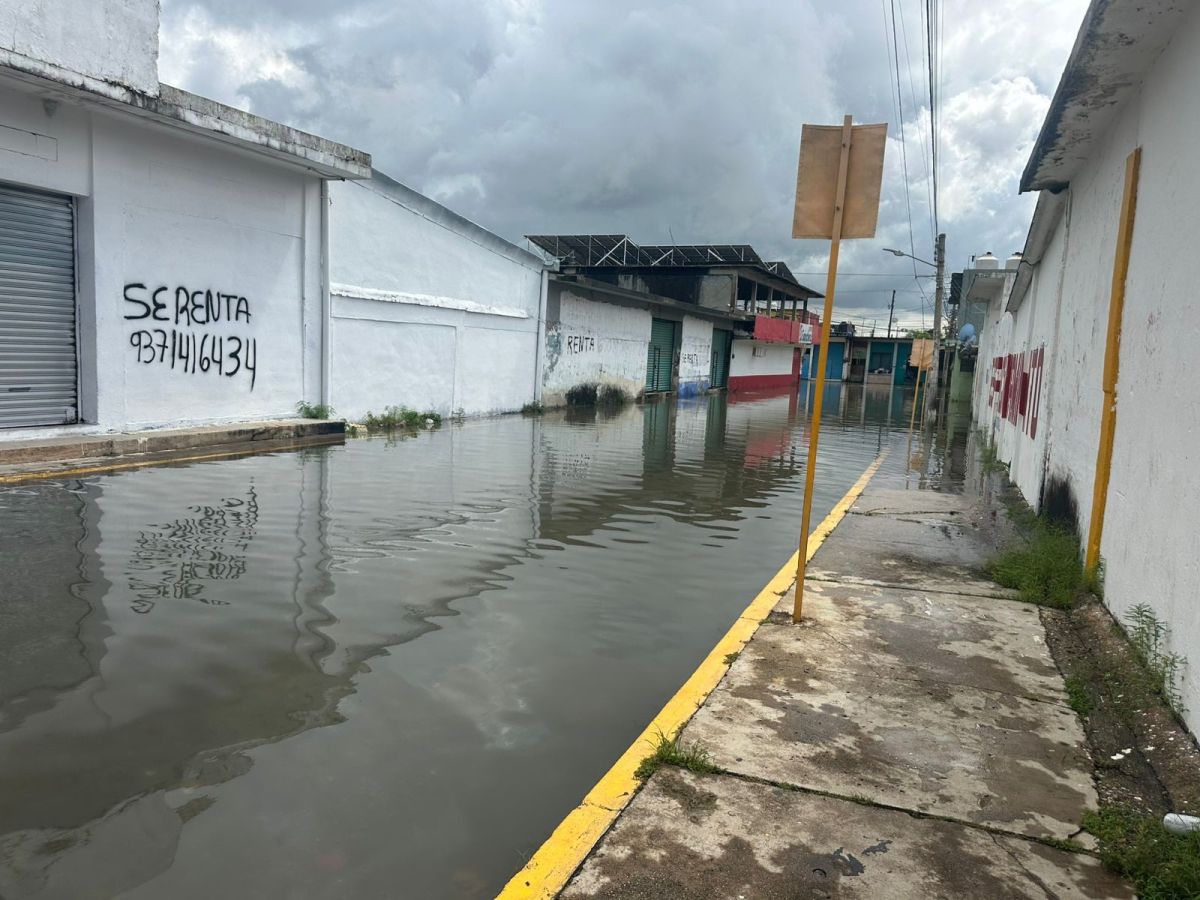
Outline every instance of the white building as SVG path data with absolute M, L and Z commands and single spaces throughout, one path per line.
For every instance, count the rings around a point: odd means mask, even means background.
M 47 434 L 41 425 L 83 432 L 270 418 L 293 414 L 296 402 L 327 395 L 325 321 L 327 274 L 323 256 L 327 181 L 369 177 L 368 155 L 158 83 L 158 5 L 156 0 L 62 1 L 0 4 L 0 440 Z
M 1167 650 L 1190 658 L 1179 685 L 1192 729 L 1200 725 L 1200 603 L 1195 602 L 1200 570 L 1200 531 L 1193 525 L 1200 502 L 1200 478 L 1194 465 L 1200 428 L 1200 407 L 1195 400 L 1200 309 L 1193 301 L 1192 260 L 1200 218 L 1200 185 L 1191 167 L 1200 133 L 1200 7 L 1177 0 L 1093 0 L 1022 180 L 1022 190 L 1041 192 L 1012 291 L 996 291 L 981 333 L 973 401 L 976 418 L 995 439 L 1000 459 L 1010 464 L 1012 478 L 1032 505 L 1076 522 L 1085 544 L 1098 538 L 1105 600 L 1119 620 L 1135 605 L 1146 603 L 1171 630 Z M 1108 328 L 1120 239 L 1128 159 L 1140 147 L 1140 172 L 1131 195 L 1133 218 L 1119 340 L 1113 347 L 1118 365 L 1111 467 L 1099 460 Z M 1105 467 L 1110 473 L 1105 504 L 1092 508 Z
M 331 189 L 330 228 L 332 386 L 329 398 L 339 415 L 355 420 L 388 404 L 448 414 L 459 410 L 470 416 L 515 411 L 538 397 L 540 319 L 546 295 L 543 261 L 420 194 L 375 171 L 370 179 L 335 185 Z

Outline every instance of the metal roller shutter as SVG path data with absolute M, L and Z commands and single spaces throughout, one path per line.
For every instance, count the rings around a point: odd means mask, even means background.
M 77 390 L 74 214 L 71 198 L 0 184 L 0 427 L 9 427 L 67 423 L 76 421 Z
M 648 351 L 648 357 L 646 387 L 646 392 L 666 392 L 672 390 L 672 377 L 674 372 L 675 322 L 656 318 L 652 320 L 651 336 Z

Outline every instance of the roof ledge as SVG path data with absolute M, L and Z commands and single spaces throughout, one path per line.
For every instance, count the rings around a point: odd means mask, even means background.
M 1151 67 L 1169 42 L 1180 20 L 1193 9 L 1193 0 L 1092 0 L 1020 182 L 1020 192 L 1039 190 L 1063 191 L 1090 155 L 1096 140 L 1103 136 L 1126 100 L 1137 91 Z

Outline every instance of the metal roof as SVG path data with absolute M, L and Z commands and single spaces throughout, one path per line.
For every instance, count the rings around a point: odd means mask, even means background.
M 529 241 L 562 264 L 583 267 L 716 267 L 747 266 L 759 269 L 813 294 L 819 295 L 799 283 L 783 261 L 766 262 L 749 244 L 659 245 L 639 245 L 623 234 L 603 235 L 526 235 Z

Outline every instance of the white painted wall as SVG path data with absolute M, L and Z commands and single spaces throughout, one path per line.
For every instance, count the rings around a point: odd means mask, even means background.
M 159 0 L 15 0 L 0 4 L 0 50 L 10 51 L 36 63 L 41 69 L 45 64 L 105 82 L 111 82 L 156 96 L 159 89 L 157 65 L 159 18 Z
M 0 126 L 51 138 L 56 152 L 35 156 L 0 146 L 0 180 L 76 196 L 79 300 L 80 412 L 83 420 L 107 431 L 288 416 L 299 400 L 319 396 L 321 304 L 319 181 L 316 177 L 213 142 L 123 116 L 62 105 L 51 114 L 28 92 L 0 87 Z M 176 289 L 232 294 L 244 300 L 249 319 L 203 324 L 176 315 Z M 220 346 L 221 368 L 171 362 L 172 333 L 177 342 L 186 338 L 193 359 L 202 346 L 212 359 Z M 129 295 L 149 303 L 156 289 L 164 306 L 153 317 L 130 319 L 147 308 L 125 300 L 125 286 L 133 284 Z M 22 430 L 4 429 L 0 439 L 21 438 Z
M 644 391 L 646 383 L 648 348 L 653 316 L 649 309 L 615 304 L 593 299 L 564 285 L 555 283 L 550 286 L 557 299 L 551 305 L 558 313 L 549 317 L 547 322 L 543 379 L 543 396 L 547 405 L 559 405 L 565 402 L 566 391 L 575 386 L 588 383 L 617 385 L 633 397 Z
M 975 403 L 977 416 L 996 436 L 1001 459 L 1013 462 L 1014 478 L 1028 500 L 1037 503 L 1043 475 L 1060 477 L 1070 484 L 1078 506 L 1078 522 L 1085 541 L 1090 520 L 1102 397 L 1101 382 L 1110 287 L 1126 155 L 1140 144 L 1143 154 L 1122 332 L 1116 435 L 1101 551 L 1104 567 L 1104 598 L 1119 620 L 1136 604 L 1147 602 L 1172 630 L 1168 650 L 1190 657 L 1180 682 L 1189 723 L 1194 731 L 1200 723 L 1200 606 L 1195 599 L 1200 573 L 1200 533 L 1191 523 L 1200 501 L 1200 474 L 1192 463 L 1200 433 L 1200 408 L 1193 397 L 1200 375 L 1195 336 L 1200 333 L 1200 307 L 1193 303 L 1192 260 L 1200 207 L 1200 184 L 1186 174 L 1187 161 L 1200 138 L 1200 100 L 1193 88 L 1200 80 L 1200 11 L 1193 11 L 1148 75 L 1139 95 L 1128 104 L 1070 187 L 1069 202 L 1022 305 L 1014 316 L 993 309 L 981 341 L 980 367 L 991 355 L 1022 350 L 1044 339 L 1048 347 L 1038 441 L 1016 436 L 1016 426 L 995 421 L 978 389 Z
M 753 376 L 782 375 L 792 373 L 793 345 L 759 341 L 741 338 L 734 338 L 730 368 L 730 378 Z M 763 355 L 754 355 L 756 349 Z
M 517 410 L 535 398 L 542 273 L 541 260 L 377 172 L 370 181 L 333 184 L 330 189 L 331 349 L 331 401 L 339 414 L 355 420 L 389 405 L 477 415 Z
M 682 398 L 709 390 L 711 381 L 713 324 L 709 321 L 690 316 L 685 316 L 682 327 L 678 393 Z

